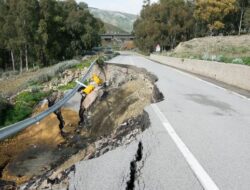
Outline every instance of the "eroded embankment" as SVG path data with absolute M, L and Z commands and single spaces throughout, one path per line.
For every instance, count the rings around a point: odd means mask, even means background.
M 55 114 L 50 115 L 39 123 L 25 130 L 11 139 L 6 140 L 0 144 L 0 169 L 1 175 L 0 188 L 9 186 L 9 188 L 22 185 L 23 189 L 29 189 L 56 188 L 56 185 L 64 183 L 67 187 L 67 177 L 68 173 L 74 170 L 74 164 L 80 161 L 95 158 L 119 146 L 130 143 L 137 135 L 149 127 L 150 123 L 148 115 L 144 110 L 145 106 L 163 99 L 163 97 L 155 85 L 157 78 L 149 73 L 145 70 L 130 66 L 105 65 L 103 68 L 96 67 L 93 72 L 101 76 L 106 81 L 108 85 L 99 89 L 96 93 L 96 99 L 92 105 L 83 112 L 80 113 L 84 121 L 81 125 L 78 124 L 79 120 L 79 113 L 73 108 L 80 106 L 81 98 L 79 94 L 75 96 L 67 106 L 62 109 L 62 114 L 65 124 L 64 133 L 63 137 L 59 129 L 59 122 Z M 49 106 L 45 103 L 37 108 L 34 114 L 38 113 L 45 109 Z

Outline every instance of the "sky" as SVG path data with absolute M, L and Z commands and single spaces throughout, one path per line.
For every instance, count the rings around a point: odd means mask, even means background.
M 119 11 L 122 12 L 130 13 L 139 15 L 140 11 L 142 7 L 143 0 L 75 0 L 78 2 L 84 2 L 86 3 L 91 7 L 107 10 Z M 151 0 L 151 2 L 157 2 L 157 0 Z

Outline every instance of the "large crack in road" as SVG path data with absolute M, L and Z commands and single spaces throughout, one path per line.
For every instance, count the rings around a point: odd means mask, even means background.
M 99 90 L 95 101 L 89 108 L 81 111 L 75 108 L 82 104 L 80 95 L 78 94 L 64 107 L 61 110 L 64 123 L 64 130 L 66 135 L 62 135 L 58 126 L 60 124 L 55 114 L 50 115 L 39 123 L 30 127 L 14 137 L 5 141 L 0 143 L 0 152 L 1 156 L 0 163 L 1 172 L 0 187 L 10 188 L 21 187 L 24 189 L 37 189 L 50 188 L 55 189 L 58 185 L 67 187 L 68 175 L 74 171 L 75 163 L 83 160 L 94 159 L 117 147 L 131 143 L 136 137 L 150 126 L 149 115 L 143 110 L 147 105 L 160 101 L 164 98 L 155 85 L 157 78 L 144 69 L 137 68 L 133 66 L 107 64 L 102 69 L 95 67 L 93 73 L 103 73 L 103 77 L 107 82 L 108 86 Z M 135 160 L 131 162 L 131 179 L 128 183 L 128 189 L 133 186 L 133 179 L 137 174 L 132 172 L 132 165 L 141 160 L 142 154 L 142 144 L 139 144 L 137 154 Z M 47 109 L 48 105 L 44 104 L 38 107 L 33 114 L 35 114 Z
M 137 163 L 141 161 L 143 156 L 143 147 L 142 142 L 139 142 L 137 151 L 135 157 L 135 158 L 132 162 L 131 160 L 130 167 L 130 177 L 128 183 L 127 181 L 127 185 L 126 190 L 134 190 L 135 186 L 135 182 L 137 178 L 137 171 L 138 173 Z

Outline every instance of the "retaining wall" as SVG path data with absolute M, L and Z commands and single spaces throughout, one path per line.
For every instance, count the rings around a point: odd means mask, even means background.
M 173 67 L 185 70 L 190 72 L 208 77 L 225 83 L 231 85 L 247 90 L 250 90 L 250 66 L 241 65 L 233 64 L 227 64 L 219 62 L 207 61 L 190 59 L 186 59 L 170 57 L 152 54 L 151 53 L 150 58 L 150 59 Z

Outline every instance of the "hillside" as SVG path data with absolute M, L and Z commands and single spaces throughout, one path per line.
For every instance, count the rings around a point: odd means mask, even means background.
M 137 18 L 137 16 L 132 14 L 124 13 L 114 11 L 100 10 L 102 9 L 93 8 L 89 8 L 90 12 L 97 18 L 101 19 L 104 23 L 107 23 L 112 25 L 122 30 L 130 33 L 133 29 L 133 24 Z
M 129 33 L 125 31 L 118 27 L 108 23 L 104 23 L 104 28 L 105 26 L 106 33 L 113 33 L 111 34 L 115 33 L 120 34 Z
M 167 54 L 170 56 L 186 58 L 190 58 L 206 60 L 210 60 L 223 62 L 232 63 L 245 64 L 250 65 L 250 35 L 244 35 L 240 36 L 222 36 L 198 38 L 193 39 L 189 41 L 180 43 L 175 49 Z

